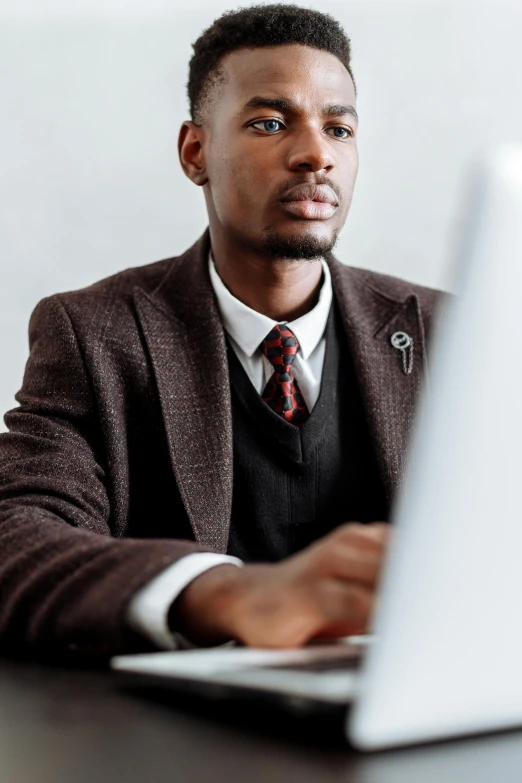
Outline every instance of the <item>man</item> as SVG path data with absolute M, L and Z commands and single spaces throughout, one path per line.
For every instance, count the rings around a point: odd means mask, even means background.
M 426 340 L 438 294 L 394 278 L 343 266 L 331 254 L 348 212 L 358 167 L 356 93 L 350 65 L 350 43 L 336 21 L 321 13 L 287 5 L 255 6 L 222 17 L 195 42 L 188 83 L 191 117 L 180 129 L 179 156 L 185 175 L 203 190 L 209 215 L 209 231 L 182 256 L 122 272 L 83 290 L 49 297 L 37 305 L 30 322 L 30 354 L 17 407 L 5 415 L 9 432 L 0 437 L 0 636 L 4 649 L 39 656 L 105 659 L 112 654 L 237 640 L 247 645 L 298 646 L 315 637 L 346 635 L 367 629 L 386 546 L 388 510 L 402 470 L 408 433 L 425 363 Z

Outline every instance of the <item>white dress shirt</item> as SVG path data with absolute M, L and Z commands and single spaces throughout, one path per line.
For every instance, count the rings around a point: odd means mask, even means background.
M 164 570 L 135 594 L 128 607 L 127 620 L 132 628 L 148 638 L 161 649 L 174 649 L 191 645 L 178 634 L 174 634 L 169 630 L 167 620 L 168 611 L 172 603 L 187 585 L 206 570 L 224 563 L 231 563 L 241 567 L 242 560 L 225 555 L 210 553 L 196 553 L 186 556 Z M 255 388 L 261 394 L 274 371 L 272 366 L 260 349 L 261 343 L 274 326 L 275 321 L 253 310 L 232 295 L 221 279 L 210 256 L 209 261 L 210 279 L 216 298 L 223 325 L 233 349 Z M 325 331 L 332 300 L 331 276 L 326 262 L 322 260 L 323 280 L 317 304 L 310 312 L 287 324 L 299 341 L 299 348 L 293 364 L 292 370 L 308 409 L 312 410 L 319 396 L 326 344 Z

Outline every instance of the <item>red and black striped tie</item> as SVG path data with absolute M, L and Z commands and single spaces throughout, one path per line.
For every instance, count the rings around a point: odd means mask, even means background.
M 262 395 L 263 400 L 277 413 L 287 421 L 297 426 L 301 426 L 307 420 L 309 413 L 292 372 L 292 365 L 299 347 L 298 340 L 292 331 L 284 324 L 276 324 L 264 340 L 261 347 L 264 354 L 273 366 L 274 371 Z

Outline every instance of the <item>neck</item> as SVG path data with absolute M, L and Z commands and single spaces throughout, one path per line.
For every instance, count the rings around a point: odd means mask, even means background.
M 246 247 L 239 248 L 222 237 L 214 236 L 211 230 L 211 242 L 213 259 L 219 275 L 231 294 L 252 309 L 276 321 L 293 321 L 310 311 L 316 305 L 321 285 L 322 271 L 321 258 L 310 260 L 273 259 Z

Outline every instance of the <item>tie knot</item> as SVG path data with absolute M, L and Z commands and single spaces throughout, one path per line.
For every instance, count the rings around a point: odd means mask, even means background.
M 264 340 L 262 346 L 263 353 L 273 366 L 276 372 L 288 372 L 294 361 L 299 346 L 299 342 L 290 328 L 285 324 L 276 324 L 272 329 Z

